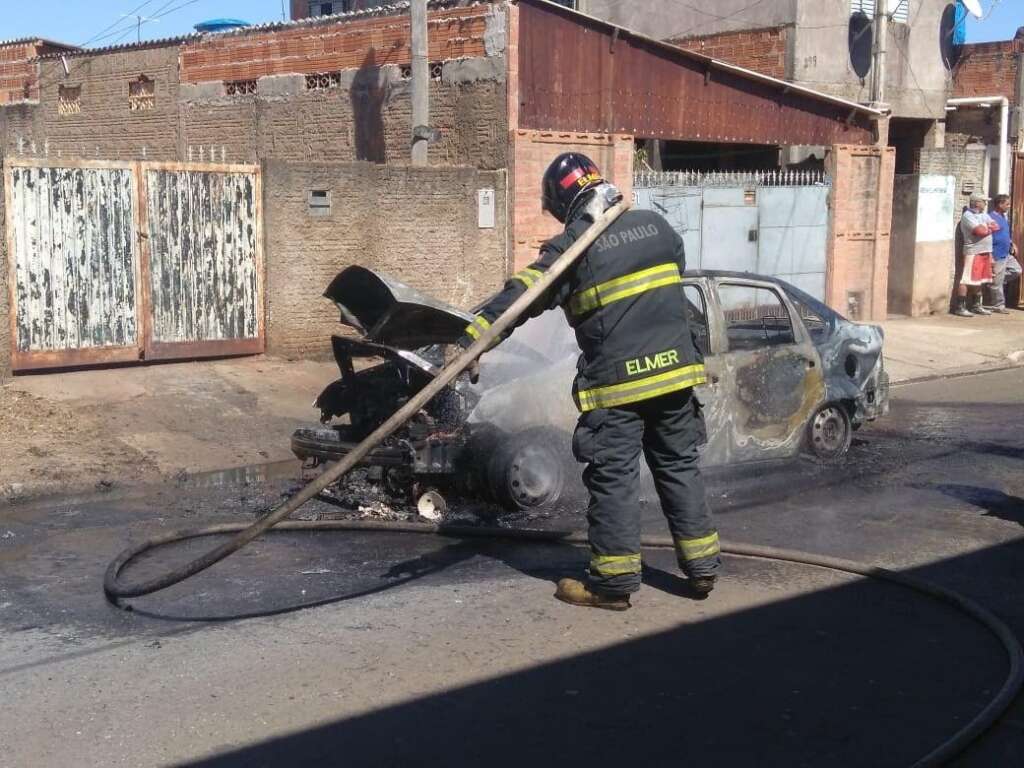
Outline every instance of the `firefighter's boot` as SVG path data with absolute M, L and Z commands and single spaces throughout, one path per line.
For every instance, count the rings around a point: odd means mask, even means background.
M 564 578 L 558 582 L 555 597 L 561 601 L 573 605 L 619 611 L 625 611 L 631 607 L 629 595 L 612 595 L 591 591 L 587 584 L 576 579 Z
M 707 596 L 712 592 L 715 586 L 716 580 L 716 576 L 710 576 L 706 577 L 690 577 L 689 584 L 692 590 L 699 596 Z

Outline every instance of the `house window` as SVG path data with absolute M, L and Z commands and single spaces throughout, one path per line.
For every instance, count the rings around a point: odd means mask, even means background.
M 909 19 L 909 7 L 911 0 L 879 0 L 888 3 L 887 10 L 891 20 L 898 23 L 908 23 Z M 851 0 L 851 15 L 861 13 L 872 19 L 875 14 L 875 4 L 876 0 Z
M 309 7 L 309 17 L 326 16 L 342 13 L 346 13 L 354 10 L 355 3 L 354 0 L 335 0 L 331 2 L 310 2 Z
M 131 111 L 138 111 L 151 110 L 155 108 L 156 99 L 155 92 L 155 81 L 149 78 L 144 75 L 140 75 L 138 79 L 129 83 L 129 106 Z
M 239 81 L 227 81 L 224 83 L 225 89 L 226 96 L 236 96 L 255 95 L 257 92 L 257 80 L 241 80 Z
M 306 75 L 306 89 L 310 91 L 325 90 L 336 88 L 340 86 L 341 82 L 341 75 L 340 71 L 333 71 L 335 72 L 317 73 Z
M 81 86 L 68 86 L 60 85 L 58 88 L 58 114 L 62 116 L 69 115 L 76 115 L 81 113 Z

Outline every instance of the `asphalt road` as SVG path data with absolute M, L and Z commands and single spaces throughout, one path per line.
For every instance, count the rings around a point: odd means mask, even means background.
M 552 600 L 553 581 L 584 566 L 584 551 L 545 545 L 513 545 L 376 534 L 272 535 L 192 581 L 119 611 L 104 603 L 99 585 L 106 562 L 124 546 L 158 530 L 248 517 L 290 490 L 286 478 L 215 478 L 87 499 L 58 499 L 0 509 L 0 766 L 496 765 L 613 764 L 732 766 L 908 766 L 982 708 L 1007 673 L 1001 648 L 985 631 L 953 611 L 902 589 L 808 567 L 728 557 L 721 587 L 705 602 L 686 598 L 669 552 L 647 553 L 646 586 L 626 614 L 580 610 Z M 890 418 L 859 432 L 849 460 L 840 470 L 802 462 L 714 482 L 710 497 L 726 539 L 834 555 L 884 565 L 958 589 L 992 609 L 1024 636 L 1024 414 L 1024 370 L 899 387 Z M 960 766 L 1024 766 L 1024 702 L 956 763 Z M 178 562 L 209 542 L 156 553 L 132 572 L 136 576 Z M 663 530 L 656 505 L 645 506 L 648 530 Z M 580 525 L 579 512 L 572 511 L 543 525 Z

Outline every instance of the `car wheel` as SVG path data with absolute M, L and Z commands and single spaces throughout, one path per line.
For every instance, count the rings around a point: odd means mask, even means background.
M 819 408 L 809 422 L 808 446 L 810 451 L 815 457 L 824 461 L 837 461 L 847 453 L 851 443 L 853 430 L 848 412 L 841 404 L 831 403 Z
M 539 510 L 553 507 L 563 498 L 566 487 L 567 470 L 565 465 L 569 447 L 565 435 L 548 429 L 535 429 L 513 435 L 494 452 L 488 464 L 488 484 L 493 495 L 500 504 L 511 511 Z

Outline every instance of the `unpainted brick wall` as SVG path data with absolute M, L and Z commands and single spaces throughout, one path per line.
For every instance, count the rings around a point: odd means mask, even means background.
M 402 65 L 411 63 L 409 17 L 405 13 L 351 21 L 328 26 L 299 26 L 295 28 L 264 32 L 223 35 L 184 44 L 181 55 L 181 76 L 184 83 L 253 79 L 269 75 L 295 73 L 312 73 L 391 64 Z M 429 12 L 428 17 L 429 58 L 433 62 L 484 56 L 488 19 L 495 17 L 489 5 Z
M 0 46 L 0 105 L 38 98 L 38 90 L 36 80 L 36 68 L 30 61 L 36 54 L 36 44 L 32 42 L 12 45 Z
M 1 107 L 7 128 L 0 133 L 0 153 L 70 158 L 250 162 L 266 158 L 302 160 L 401 162 L 408 160 L 411 126 L 410 84 L 401 79 L 399 65 L 408 61 L 408 46 L 395 35 L 409 27 L 405 15 L 306 25 L 272 32 L 229 34 L 202 41 L 69 57 L 70 75 L 65 77 L 60 59 L 39 59 L 41 102 Z M 501 7 L 485 5 L 430 12 L 433 56 L 443 63 L 444 76 L 431 82 L 431 123 L 442 135 L 429 151 L 430 163 L 469 165 L 489 169 L 506 168 L 508 132 L 503 39 L 505 20 Z M 226 97 L 223 80 L 272 78 L 279 71 L 291 86 L 261 95 Z M 129 111 L 128 83 L 143 73 L 156 82 L 156 109 Z M 60 116 L 57 107 L 59 85 L 81 86 L 81 114 Z M 340 86 L 321 91 L 306 91 L 304 73 L 340 71 L 345 75 Z
M 331 164 L 271 161 L 264 164 L 264 184 L 267 273 L 267 332 L 269 353 L 295 358 L 320 358 L 330 356 L 330 335 L 343 332 L 338 311 L 321 295 L 337 273 L 355 263 L 379 270 L 437 299 L 467 310 L 499 288 L 507 278 L 506 174 L 469 168 L 420 168 L 354 163 Z M 496 190 L 496 228 L 482 230 L 478 225 L 477 191 L 487 188 Z M 321 218 L 308 215 L 307 193 L 313 189 L 330 191 L 332 202 L 331 216 Z
M 782 79 L 787 78 L 787 52 L 788 36 L 791 32 L 791 27 L 780 26 L 774 27 L 721 33 L 717 34 L 676 39 L 668 41 L 685 49 Z
M 888 271 L 895 169 L 895 150 L 890 147 L 881 149 L 836 144 L 829 155 L 827 164 L 833 183 L 830 201 L 832 222 L 828 258 L 827 303 L 836 310 L 857 320 L 883 321 L 887 317 Z M 856 297 L 856 304 L 850 303 L 851 296 Z
M 974 97 L 1005 96 L 1013 103 L 1017 103 L 1018 97 L 1017 89 L 1020 60 L 1020 54 L 1024 53 L 1024 40 L 1011 40 L 988 43 L 968 44 L 964 46 L 953 76 L 953 97 Z
M 953 175 L 957 181 L 957 197 L 954 212 L 954 221 L 950 222 L 951 231 L 959 222 L 964 208 L 968 206 L 971 191 L 983 190 L 986 153 L 984 146 L 974 146 L 970 148 L 947 148 L 941 149 L 922 149 L 920 156 L 920 174 Z
M 619 187 L 627 200 L 631 199 L 633 184 L 633 159 L 634 145 L 633 136 L 517 130 L 512 132 L 513 218 L 513 243 L 514 269 L 521 269 L 536 259 L 539 248 L 545 240 L 557 234 L 563 226 L 542 210 L 540 193 L 543 174 L 554 158 L 562 152 L 573 151 L 581 152 L 592 159 L 607 178 Z
M 3 108 L 9 120 L 5 136 L 0 136 L 5 154 L 38 155 L 68 158 L 118 160 L 179 160 L 178 52 L 176 45 L 90 56 L 68 57 L 70 74 L 65 77 L 61 60 L 45 59 L 40 62 L 41 91 L 39 104 Z M 129 106 L 129 83 L 142 75 L 154 80 L 156 96 L 154 109 L 132 111 Z M 81 86 L 81 114 L 58 115 L 59 85 Z
M 286 98 L 236 97 L 182 103 L 180 119 L 184 159 L 225 159 L 229 162 L 252 162 L 261 159 L 397 162 L 409 161 L 411 121 L 410 84 L 395 77 L 396 66 L 364 73 L 352 86 L 320 91 L 300 90 Z M 429 162 L 436 165 L 469 165 L 486 169 L 504 168 L 507 163 L 507 133 L 504 83 L 494 79 L 463 83 L 446 83 L 436 80 L 431 83 L 431 124 L 441 132 L 441 139 L 429 147 Z

